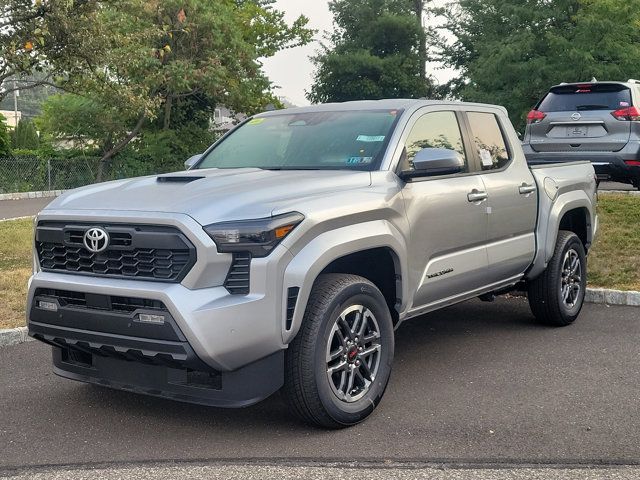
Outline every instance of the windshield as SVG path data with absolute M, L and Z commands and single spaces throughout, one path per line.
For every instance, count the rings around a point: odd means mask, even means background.
M 204 157 L 195 168 L 227 168 L 300 169 L 331 169 L 374 170 L 379 166 L 390 136 L 401 111 L 397 110 L 376 111 L 322 112 L 283 114 L 251 119 L 234 131 Z

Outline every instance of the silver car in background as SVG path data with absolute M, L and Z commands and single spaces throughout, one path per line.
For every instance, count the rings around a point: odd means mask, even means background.
M 523 147 L 527 160 L 533 164 L 553 163 L 562 160 L 591 160 L 599 180 L 608 180 L 631 184 L 640 190 L 640 81 L 631 79 L 627 82 L 608 82 L 564 83 L 553 87 L 528 115 Z

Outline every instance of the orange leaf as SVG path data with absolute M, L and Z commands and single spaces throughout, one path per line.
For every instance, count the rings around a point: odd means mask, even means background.
M 33 43 L 31 41 L 27 41 L 24 46 L 24 47 L 27 51 L 31 51 L 33 48 Z
M 178 12 L 177 17 L 177 19 L 179 23 L 183 23 L 186 19 L 186 14 L 183 8 Z

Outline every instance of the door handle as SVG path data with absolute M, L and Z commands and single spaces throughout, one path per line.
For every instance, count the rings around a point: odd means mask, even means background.
M 535 192 L 537 189 L 535 184 L 529 184 L 523 183 L 519 188 L 519 193 L 522 195 L 527 195 Z
M 487 192 L 474 189 L 467 195 L 468 201 L 472 203 L 482 202 L 486 200 L 488 196 Z

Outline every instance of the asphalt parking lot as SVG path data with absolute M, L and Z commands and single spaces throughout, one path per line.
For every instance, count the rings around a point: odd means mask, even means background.
M 324 431 L 307 427 L 293 419 L 277 395 L 255 406 L 238 410 L 225 410 L 184 404 L 86 385 L 59 378 L 51 372 L 49 347 L 35 342 L 0 349 L 0 412 L 0 474 L 24 472 L 27 466 L 39 468 L 140 465 L 171 462 L 211 463 L 252 465 L 257 462 L 292 467 L 310 463 L 343 464 L 359 461 L 374 465 L 464 465 L 514 467 L 527 465 L 580 466 L 640 465 L 640 341 L 640 308 L 587 305 L 577 324 L 561 330 L 534 325 L 525 299 L 499 299 L 493 303 L 469 302 L 407 322 L 397 333 L 395 368 L 385 398 L 376 412 L 364 424 L 341 431 Z M 459 476 L 445 478 L 480 478 Z

